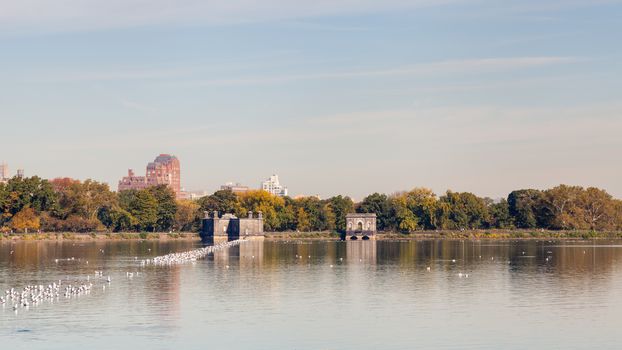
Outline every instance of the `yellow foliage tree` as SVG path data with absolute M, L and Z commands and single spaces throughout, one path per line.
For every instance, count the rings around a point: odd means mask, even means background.
M 40 226 L 40 219 L 32 208 L 26 207 L 19 212 L 14 215 L 11 221 L 11 228 L 17 231 L 23 231 L 28 234 L 28 229 L 38 230 Z
M 237 214 L 244 216 L 247 215 L 248 210 L 256 213 L 260 211 L 263 213 L 264 221 L 264 227 L 266 231 L 276 230 L 280 225 L 280 221 L 277 212 L 282 211 L 285 204 L 283 198 L 273 195 L 266 191 L 260 190 L 253 190 L 239 195 L 239 202 L 242 208 L 240 213 Z
M 175 226 L 179 231 L 190 230 L 192 229 L 192 225 L 199 217 L 200 205 L 194 201 L 190 200 L 177 200 L 177 209 L 175 215 Z
M 310 230 L 310 220 L 309 216 L 302 207 L 298 209 L 297 218 L 297 226 L 296 226 L 298 231 L 305 232 Z

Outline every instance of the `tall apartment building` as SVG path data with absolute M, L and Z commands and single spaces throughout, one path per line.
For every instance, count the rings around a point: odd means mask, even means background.
M 274 174 L 261 183 L 261 189 L 270 193 L 277 196 L 288 196 L 288 188 L 280 184 L 279 180 L 278 175 Z
M 3 163 L 0 163 L 0 183 L 5 183 L 10 180 L 9 179 L 11 175 L 9 175 L 9 167 L 5 162 L 1 162 Z
M 179 160 L 174 156 L 167 154 L 161 154 L 152 162 L 148 163 L 146 170 L 146 176 L 136 176 L 131 168 L 128 171 L 128 175 L 122 178 L 119 182 L 118 187 L 118 191 L 133 189 L 142 189 L 153 186 L 164 184 L 170 187 L 178 198 L 181 197 L 180 164 Z
M 3 162 L 4 163 L 0 163 L 0 182 L 4 182 L 8 181 L 10 177 L 9 168 L 7 164 Z

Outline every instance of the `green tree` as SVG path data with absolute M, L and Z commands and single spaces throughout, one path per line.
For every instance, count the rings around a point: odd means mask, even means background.
M 201 211 L 206 211 L 210 212 L 217 211 L 221 214 L 228 213 L 239 213 L 241 209 L 238 196 L 230 190 L 220 190 L 211 195 L 203 197 L 198 200 L 198 203 Z
M 484 200 L 471 193 L 465 192 L 462 193 L 447 191 L 446 195 L 440 198 L 440 202 L 446 203 L 449 208 L 449 216 L 450 228 L 455 229 L 464 229 L 466 228 L 475 229 L 484 227 L 488 220 L 488 211 Z
M 7 182 L 5 189 L 8 195 L 5 205 L 3 212 L 14 215 L 26 207 L 32 208 L 37 214 L 46 211 L 53 211 L 56 207 L 56 195 L 49 181 L 34 176 L 29 178 L 14 177 Z
M 126 211 L 135 219 L 133 227 L 134 230 L 145 231 L 155 231 L 158 220 L 158 201 L 149 190 L 128 190 L 119 192 L 119 203 L 122 209 Z
M 294 200 L 295 206 L 297 208 L 301 208 L 309 215 L 310 223 L 310 230 L 319 231 L 330 229 L 334 229 L 335 220 L 334 213 L 330 218 L 326 216 L 325 207 L 326 202 L 321 200 L 314 196 L 306 197 L 298 198 Z M 328 219 L 333 220 L 329 226 Z M 330 225 L 333 228 L 329 228 Z M 296 209 L 297 213 L 298 209 Z
M 100 208 L 98 215 L 98 219 L 110 230 L 114 232 L 127 231 L 134 230 L 138 223 L 137 219 L 131 215 L 128 211 L 122 208 L 118 205 L 112 205 Z
M 0 227 L 1 227 L 9 220 L 11 216 L 11 212 L 8 212 L 10 198 L 5 184 L 0 182 Z
M 154 229 L 162 232 L 171 230 L 175 223 L 175 216 L 177 209 L 177 204 L 175 194 L 169 186 L 165 185 L 156 185 L 158 186 L 153 186 L 146 189 L 155 199 L 157 203 L 157 215 L 156 224 Z
M 279 224 L 278 230 L 282 231 L 289 230 L 294 230 L 296 227 L 296 210 L 297 206 L 295 200 L 287 196 L 282 198 L 284 202 L 283 206 L 277 206 L 277 216 Z
M 362 202 L 357 206 L 356 211 L 360 213 L 375 213 L 377 216 L 377 229 L 382 231 L 389 227 L 390 220 L 391 210 L 388 196 L 384 194 L 374 193 L 364 198 Z
M 335 216 L 335 229 L 339 232 L 345 232 L 346 228 L 346 215 L 353 212 L 354 207 L 354 203 L 349 197 L 345 197 L 338 195 L 328 199 L 328 203 L 330 203 L 331 208 Z
M 508 196 L 508 200 L 509 212 L 517 228 L 529 228 L 544 227 L 545 223 L 549 221 L 548 216 L 544 214 L 542 209 L 543 205 L 543 195 L 541 191 L 533 189 L 525 189 L 511 192 Z
M 488 210 L 490 214 L 490 222 L 489 226 L 494 228 L 505 229 L 513 228 L 513 224 L 512 217 L 510 214 L 509 207 L 507 200 L 502 199 L 497 203 L 491 202 L 488 206 Z

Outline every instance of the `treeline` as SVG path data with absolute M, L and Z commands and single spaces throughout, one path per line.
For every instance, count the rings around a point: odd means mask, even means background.
M 514 191 L 500 201 L 479 197 L 471 193 L 448 191 L 440 197 L 428 189 L 420 188 L 389 195 L 375 193 L 366 197 L 359 203 L 354 203 L 349 197 L 337 196 L 322 200 L 314 197 L 296 198 L 278 197 L 261 190 L 238 194 L 224 189 L 194 201 L 176 200 L 173 192 L 166 186 L 157 186 L 142 190 L 114 192 L 105 184 L 90 180 L 83 182 L 66 178 L 48 181 L 37 177 L 25 178 L 16 177 L 0 185 L 0 232 L 29 232 L 41 230 L 47 232 L 142 232 L 199 231 L 204 211 L 235 214 L 244 218 L 249 211 L 263 212 L 265 231 L 345 231 L 345 215 L 351 212 L 372 212 L 377 214 L 378 230 L 410 233 L 422 230 L 506 229 L 597 230 L 622 230 L 622 201 L 612 198 L 605 190 L 562 185 L 543 191 L 532 189 Z

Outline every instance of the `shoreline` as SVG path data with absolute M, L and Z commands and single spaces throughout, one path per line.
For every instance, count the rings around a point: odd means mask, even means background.
M 111 241 L 134 240 L 150 240 L 157 241 L 180 240 L 200 240 L 198 233 L 191 232 L 173 233 L 162 233 L 154 232 L 148 233 L 144 232 L 140 233 L 135 232 L 113 233 L 82 233 L 65 232 L 61 233 L 54 233 L 0 234 L 0 243 L 4 242 L 21 241 Z
M 558 240 L 571 239 L 575 240 L 602 239 L 622 239 L 622 231 L 561 231 L 539 230 L 467 230 L 465 231 L 421 231 L 409 234 L 394 232 L 380 232 L 373 237 L 374 240 L 384 241 L 437 240 L 534 240 L 551 239 Z M 0 242 L 27 241 L 108 241 L 131 240 L 152 240 L 156 241 L 183 240 L 200 240 L 199 234 L 195 232 L 170 233 L 146 232 L 139 233 L 135 232 L 109 233 L 80 233 L 65 232 L 57 233 L 0 234 Z M 325 231 L 321 232 L 291 232 L 268 232 L 262 237 L 268 240 L 278 241 L 287 240 L 316 240 L 337 241 L 341 238 L 338 233 Z
M 379 232 L 372 239 L 380 241 L 387 241 L 436 240 L 554 240 L 576 240 L 605 239 L 622 239 L 622 231 L 561 231 L 539 230 L 477 230 L 455 231 L 419 231 L 415 233 L 405 234 L 397 232 Z M 326 232 L 277 232 L 275 233 L 266 233 L 266 239 L 275 240 L 288 240 L 292 239 L 315 240 L 340 240 L 340 235 Z

